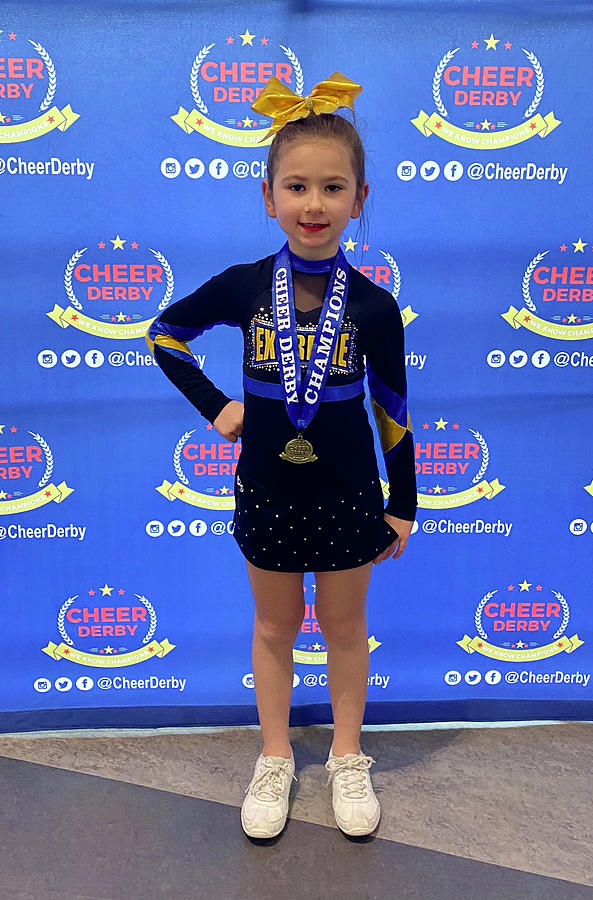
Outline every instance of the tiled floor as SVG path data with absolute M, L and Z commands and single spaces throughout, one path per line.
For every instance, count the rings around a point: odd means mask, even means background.
M 239 810 L 261 744 L 259 730 L 250 727 L 205 732 L 121 736 L 0 736 L 1 832 L 0 900 L 159 898 L 225 900 L 328 900 L 339 897 L 345 900 L 536 900 L 593 900 L 593 850 L 591 750 L 593 723 L 569 723 L 515 728 L 479 728 L 363 732 L 362 749 L 377 761 L 371 771 L 383 818 L 374 838 L 349 839 L 335 828 L 324 766 L 332 734 L 325 726 L 290 729 L 299 783 L 293 783 L 290 820 L 280 837 L 266 842 L 248 840 L 240 827 Z

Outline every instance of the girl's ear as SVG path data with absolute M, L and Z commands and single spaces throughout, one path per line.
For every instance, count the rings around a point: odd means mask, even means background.
M 358 195 L 354 203 L 351 218 L 355 218 L 359 217 L 363 207 L 365 201 L 368 195 L 369 191 L 369 185 L 365 180 L 363 187 L 361 191 Z
M 272 191 L 269 186 L 267 179 L 263 179 L 262 184 L 262 191 L 267 212 L 270 217 L 276 217 L 276 212 L 274 203 L 273 198 Z

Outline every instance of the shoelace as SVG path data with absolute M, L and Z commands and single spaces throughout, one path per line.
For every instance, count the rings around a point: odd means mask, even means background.
M 259 775 L 255 777 L 251 785 L 243 792 L 246 793 L 250 790 L 257 799 L 267 802 L 274 802 L 282 794 L 284 787 L 284 776 L 290 774 L 290 770 L 291 760 L 287 759 L 281 762 L 276 757 L 263 757 L 263 764 L 265 768 Z M 299 781 L 293 773 L 292 777 L 295 781 Z
M 375 761 L 371 756 L 361 754 L 355 757 L 351 754 L 349 759 L 338 757 L 330 758 L 325 765 L 330 772 L 327 783 L 329 785 L 333 777 L 339 777 L 344 795 L 347 799 L 366 799 L 368 795 L 368 788 L 365 773 Z

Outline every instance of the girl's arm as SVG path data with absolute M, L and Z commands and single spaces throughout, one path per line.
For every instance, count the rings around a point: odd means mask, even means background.
M 377 311 L 370 323 L 372 327 L 367 334 L 365 350 L 371 405 L 377 426 L 388 478 L 390 493 L 385 513 L 409 521 L 415 521 L 417 506 L 417 493 L 412 428 L 407 406 L 407 386 L 405 364 L 404 330 L 400 311 L 395 300 L 389 295 L 376 306 Z
M 240 325 L 236 298 L 240 291 L 236 271 L 241 266 L 234 266 L 213 277 L 189 295 L 177 301 L 163 311 L 152 323 L 146 335 L 146 341 L 156 361 L 167 377 L 208 421 L 213 423 L 221 411 L 231 400 L 211 382 L 202 370 L 186 342 L 192 340 L 217 324 Z

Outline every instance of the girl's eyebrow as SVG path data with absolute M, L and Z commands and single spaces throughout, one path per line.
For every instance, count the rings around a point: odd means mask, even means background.
M 302 181 L 306 181 L 308 179 L 304 176 L 300 175 L 293 174 L 295 175 L 288 175 L 282 178 L 282 182 L 290 180 Z M 333 175 L 328 177 L 324 180 L 331 181 L 341 181 L 346 182 L 349 180 L 345 177 L 340 175 Z

